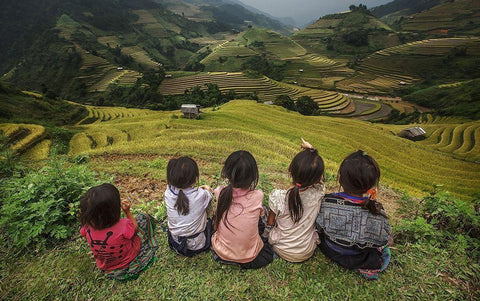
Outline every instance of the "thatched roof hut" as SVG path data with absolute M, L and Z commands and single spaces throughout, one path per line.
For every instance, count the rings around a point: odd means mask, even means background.
M 192 104 L 183 104 L 181 107 L 181 111 L 184 115 L 185 118 L 194 119 L 198 118 L 200 115 L 200 105 Z
M 418 127 L 413 127 L 406 129 L 402 130 L 399 134 L 400 137 L 405 138 L 416 141 L 425 139 L 425 136 L 426 132 L 423 128 L 416 126 Z

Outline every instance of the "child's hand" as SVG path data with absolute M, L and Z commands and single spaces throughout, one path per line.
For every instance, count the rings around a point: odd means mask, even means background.
M 201 185 L 200 188 L 202 188 L 202 189 L 210 191 L 213 195 L 214 191 L 210 186 L 206 185 Z
M 130 208 L 131 204 L 127 201 L 123 200 L 125 201 L 121 201 L 121 207 L 124 212 L 129 212 L 130 210 Z
M 313 147 L 310 143 L 306 141 L 302 138 L 301 137 L 302 142 L 301 147 L 303 149 L 313 149 Z

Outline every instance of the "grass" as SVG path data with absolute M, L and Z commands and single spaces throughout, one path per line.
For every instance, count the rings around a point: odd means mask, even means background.
M 80 238 L 35 257 L 27 255 L 23 256 L 8 267 L 3 267 L 7 273 L 1 273 L 0 298 L 12 300 L 53 299 L 76 300 L 96 299 L 109 300 L 149 300 L 153 299 L 168 300 L 267 300 L 283 298 L 294 300 L 330 300 L 334 299 L 363 300 L 379 299 L 396 300 L 423 299 L 467 299 L 468 294 L 461 282 L 449 281 L 453 275 L 448 274 L 458 259 L 466 260 L 459 255 L 417 244 L 397 245 L 393 252 L 393 260 L 387 271 L 380 276 L 380 280 L 371 282 L 363 280 L 358 273 L 345 270 L 329 261 L 319 251 L 307 262 L 300 264 L 292 264 L 277 258 L 271 265 L 259 270 L 242 271 L 235 267 L 222 265 L 213 261 L 210 253 L 205 253 L 190 259 L 178 256 L 167 247 L 166 234 L 160 231 L 155 234 L 161 246 L 157 252 L 158 261 L 135 281 L 120 283 L 107 280 L 96 269 L 87 244 Z

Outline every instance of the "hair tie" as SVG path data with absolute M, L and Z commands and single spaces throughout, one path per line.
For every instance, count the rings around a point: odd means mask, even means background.
M 367 154 L 367 152 L 363 151 L 362 152 L 362 156 L 366 156 Z
M 299 183 L 295 183 L 296 186 L 300 188 L 303 186 Z
M 317 150 L 313 148 L 309 148 L 309 150 L 311 153 L 315 153 L 316 151 Z

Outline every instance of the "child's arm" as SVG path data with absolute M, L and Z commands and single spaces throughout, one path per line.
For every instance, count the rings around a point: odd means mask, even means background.
M 206 185 L 202 185 L 199 187 L 210 192 L 211 192 L 213 195 L 214 191 L 210 186 Z
M 269 226 L 273 227 L 275 225 L 275 221 L 276 215 L 270 208 L 269 211 L 267 222 L 267 226 Z
M 130 203 L 127 201 L 122 201 L 121 203 L 121 207 L 124 212 L 126 216 L 134 225 L 136 230 L 138 230 L 138 225 L 135 219 L 130 211 Z

